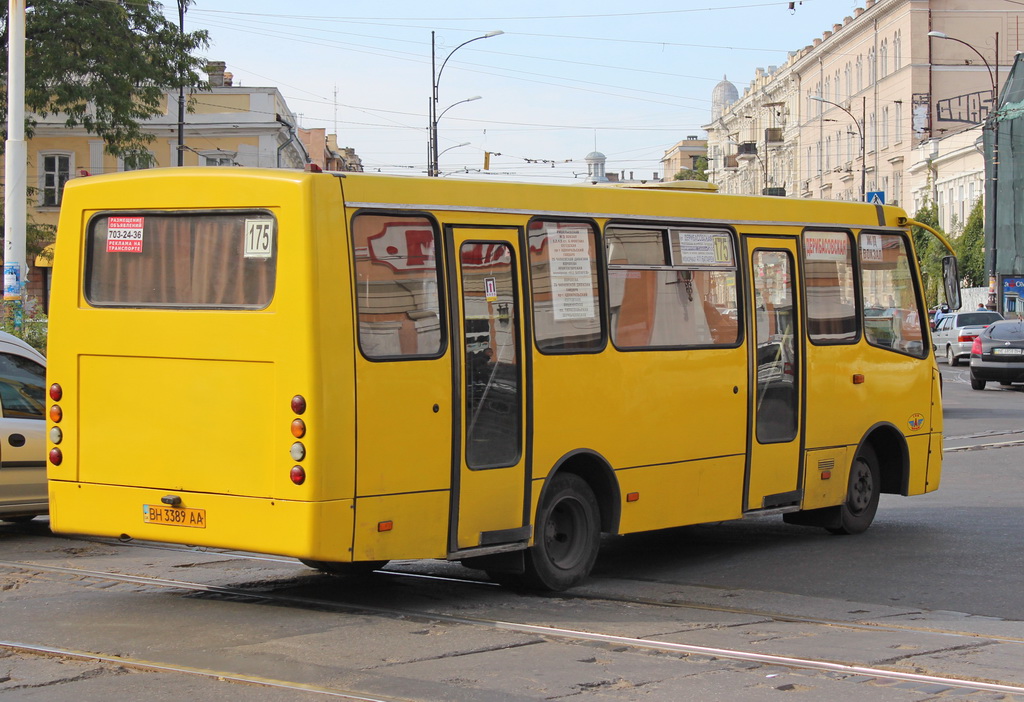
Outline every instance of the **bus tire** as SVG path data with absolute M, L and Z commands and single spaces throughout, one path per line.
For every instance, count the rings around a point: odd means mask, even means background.
M 877 458 L 872 446 L 865 445 L 860 448 L 851 468 L 846 501 L 839 508 L 838 526 L 827 528 L 831 533 L 839 535 L 861 534 L 870 526 L 877 510 L 881 488 L 880 472 Z
M 551 482 L 538 512 L 534 544 L 526 553 L 523 583 L 534 589 L 550 591 L 563 591 L 583 581 L 589 574 L 595 562 L 599 550 L 601 529 L 600 509 L 592 488 L 580 477 L 571 473 L 559 473 Z
M 311 560 L 305 559 L 298 559 L 305 565 L 326 574 L 342 577 L 361 577 L 369 575 L 374 571 L 384 567 L 389 561 L 336 562 Z

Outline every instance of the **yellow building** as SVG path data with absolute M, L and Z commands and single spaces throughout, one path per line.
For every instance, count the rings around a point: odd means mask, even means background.
M 163 96 L 163 112 L 143 123 L 143 129 L 155 137 L 149 147 L 157 167 L 192 166 L 226 166 L 300 168 L 315 161 L 326 170 L 362 170 L 360 161 L 351 148 L 338 148 L 336 135 L 322 135 L 315 154 L 309 154 L 298 120 L 276 87 L 236 87 L 223 62 L 210 62 L 207 68 L 210 90 L 184 94 L 187 105 L 183 127 L 183 144 L 179 149 L 178 92 L 172 91 Z M 56 226 L 65 183 L 70 179 L 126 170 L 123 160 L 104 152 L 104 140 L 82 128 L 67 128 L 62 113 L 44 117 L 34 116 L 37 122 L 33 137 L 28 143 L 27 185 L 34 191 L 29 211 L 30 219 L 39 224 Z M 28 276 L 28 295 L 48 303 L 50 257 L 44 255 L 37 258 Z

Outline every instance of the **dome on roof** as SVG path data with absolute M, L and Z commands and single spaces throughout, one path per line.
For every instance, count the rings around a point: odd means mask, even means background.
M 723 76 L 723 80 L 717 84 L 712 93 L 712 119 L 716 119 L 722 115 L 729 106 L 738 100 L 739 96 L 737 88 Z
M 605 170 L 606 156 L 595 150 L 587 155 L 585 158 L 588 170 L 588 180 L 593 183 L 602 182 L 608 182 Z

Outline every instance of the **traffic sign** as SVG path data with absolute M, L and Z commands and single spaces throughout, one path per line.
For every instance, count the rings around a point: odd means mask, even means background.
M 870 191 L 866 193 L 866 201 L 871 204 L 880 205 L 885 205 L 885 195 L 884 191 Z

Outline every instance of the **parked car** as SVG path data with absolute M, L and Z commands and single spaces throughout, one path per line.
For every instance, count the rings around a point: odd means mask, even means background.
M 969 312 L 955 312 L 941 318 L 933 332 L 933 343 L 937 356 L 944 357 L 950 366 L 958 366 L 961 359 L 966 360 L 970 358 L 972 346 L 975 339 L 989 324 L 1004 319 L 999 313 L 992 311 L 973 311 Z
M 986 328 L 973 342 L 970 361 L 970 378 L 972 389 L 983 390 L 988 381 L 995 381 L 1004 386 L 1009 386 L 1015 383 L 1024 383 L 1024 321 L 1018 319 L 995 322 Z
M 7 333 L 0 332 L 0 405 L 2 412 L 0 419 L 0 521 L 28 521 L 36 516 L 48 514 L 45 453 L 45 357 L 25 342 Z

